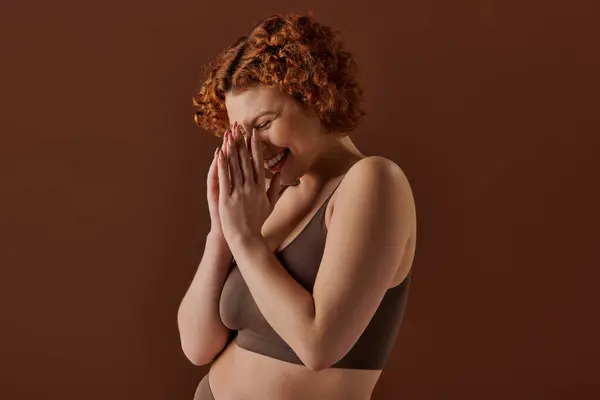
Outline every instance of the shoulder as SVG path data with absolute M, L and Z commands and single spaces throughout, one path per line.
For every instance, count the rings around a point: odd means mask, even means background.
M 377 221 L 381 224 L 395 220 L 396 216 L 408 226 L 416 222 L 416 208 L 413 194 L 408 179 L 400 167 L 394 162 L 384 157 L 376 156 L 371 156 L 362 159 L 355 163 L 346 173 L 336 190 L 334 202 L 331 206 L 331 217 L 336 211 L 346 215 L 362 210 L 366 213 L 363 217 Z
M 391 189 L 396 189 L 391 192 L 401 193 L 412 197 L 412 193 L 408 179 L 403 170 L 393 161 L 381 156 L 370 156 L 362 159 L 355 163 L 347 172 L 340 185 L 340 192 L 347 194 L 351 197 L 359 191 L 368 190 L 373 190 L 380 194 L 385 193 L 389 193 Z
M 360 160 L 353 165 L 348 172 L 356 174 L 357 173 L 364 173 L 369 171 L 373 171 L 391 173 L 402 173 L 401 168 L 393 161 L 389 159 L 382 156 L 369 156 Z
M 412 191 L 408 180 L 402 169 L 394 162 L 384 157 L 372 156 L 361 159 L 350 168 L 337 189 L 338 195 L 332 212 L 331 223 L 335 214 L 343 216 L 337 219 L 331 229 L 327 226 L 328 230 L 334 230 L 333 226 L 337 224 L 337 230 L 346 233 L 356 231 L 368 232 L 364 240 L 376 241 L 391 238 L 396 241 L 416 233 L 416 207 Z

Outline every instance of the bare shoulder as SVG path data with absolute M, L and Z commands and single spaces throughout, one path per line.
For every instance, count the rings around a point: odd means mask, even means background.
M 407 177 L 402 169 L 392 160 L 379 156 L 369 156 L 358 161 L 347 171 L 333 197 L 326 214 L 326 225 L 329 230 L 329 223 L 336 210 L 354 210 L 359 202 L 362 208 L 371 210 L 371 218 L 381 218 L 386 219 L 391 218 L 388 214 L 397 212 L 392 210 L 402 210 L 402 223 L 416 228 L 416 208 L 412 190 Z
M 412 198 L 412 191 L 407 177 L 403 170 L 393 161 L 381 156 L 370 156 L 364 158 L 357 162 L 349 169 L 340 186 L 340 190 L 350 194 L 360 189 L 371 188 L 389 189 L 392 188 L 399 189 L 401 193 Z

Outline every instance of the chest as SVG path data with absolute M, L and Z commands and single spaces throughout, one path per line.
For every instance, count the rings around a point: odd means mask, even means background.
M 265 222 L 262 228 L 261 233 L 269 245 L 270 249 L 274 252 L 278 253 L 288 246 L 303 234 L 304 230 L 308 229 L 314 219 L 320 219 L 324 221 L 324 226 L 326 231 L 331 217 L 335 200 L 333 196 L 324 200 L 314 196 L 302 194 L 293 187 L 289 187 L 278 201 L 274 210 Z M 321 221 L 315 221 L 320 224 Z
M 273 218 L 270 224 L 265 223 L 263 230 L 263 235 L 273 250 L 275 256 L 291 277 L 312 294 L 314 285 L 324 251 L 326 236 L 326 216 L 328 208 L 326 203 L 316 210 L 311 212 L 308 216 L 295 216 L 294 218 L 280 219 Z M 234 260 L 233 267 L 226 280 L 222 290 L 220 301 L 220 313 L 223 323 L 230 329 L 248 328 L 257 333 L 268 336 L 274 333 L 260 312 Z

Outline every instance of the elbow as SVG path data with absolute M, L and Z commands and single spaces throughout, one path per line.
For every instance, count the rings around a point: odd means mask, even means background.
M 202 354 L 183 349 L 183 352 L 186 358 L 193 364 L 197 366 L 202 366 L 207 364 L 208 363 L 205 357 L 202 356 Z
M 302 352 L 301 360 L 306 367 L 311 371 L 318 372 L 326 369 L 331 367 L 335 363 L 331 362 L 331 357 L 329 357 L 327 352 L 326 352 L 319 346 L 315 346 Z
M 312 371 L 318 372 L 330 368 L 346 356 L 354 344 L 346 343 L 350 346 L 344 346 L 343 339 L 332 335 L 325 336 L 321 335 L 321 340 L 315 340 L 310 346 L 306 346 L 301 350 L 305 350 L 300 354 L 299 352 L 299 357 L 305 366 Z
M 212 362 L 214 360 L 213 359 L 204 355 L 200 353 L 185 352 L 184 350 L 184 353 L 186 357 L 190 362 L 196 366 L 203 366 L 208 364 Z
M 197 366 L 202 366 L 206 365 L 210 363 L 214 360 L 214 357 L 206 351 L 202 351 L 198 346 L 191 346 L 182 344 L 182 350 L 186 358 L 193 364 Z
M 311 360 L 310 362 L 306 362 L 304 363 L 307 368 L 312 371 L 317 372 L 321 371 L 330 367 L 332 365 L 321 360 Z
M 186 356 L 190 362 L 196 366 L 203 366 L 208 364 L 213 361 L 212 360 L 207 358 L 200 355 L 195 355 L 189 356 L 191 355 L 186 354 Z
M 305 365 L 310 371 L 318 372 L 329 368 L 334 364 L 325 358 L 317 355 L 310 358 L 307 358 L 306 361 L 303 361 Z
M 318 372 L 330 368 L 342 357 L 336 358 L 336 354 L 339 350 L 339 338 L 334 337 L 337 335 L 326 332 L 322 329 L 315 329 L 311 330 L 310 334 L 305 336 L 299 344 L 297 355 L 305 366 L 311 371 Z

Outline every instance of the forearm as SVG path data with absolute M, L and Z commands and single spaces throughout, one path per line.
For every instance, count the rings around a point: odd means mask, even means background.
M 204 254 L 194 277 L 180 305 L 177 318 L 182 348 L 187 357 L 194 362 L 199 360 L 206 361 L 219 352 L 224 345 L 228 335 L 228 331 L 221 321 L 219 314 L 219 303 L 221 292 L 229 271 L 229 267 L 232 261 L 232 256 L 226 243 L 209 233 L 206 240 Z
M 316 339 L 314 329 L 315 312 L 313 296 L 291 277 L 272 252 L 264 239 L 260 238 L 243 238 L 230 245 L 236 263 L 260 311 L 271 326 L 296 353 L 305 364 L 312 362 L 313 346 Z

